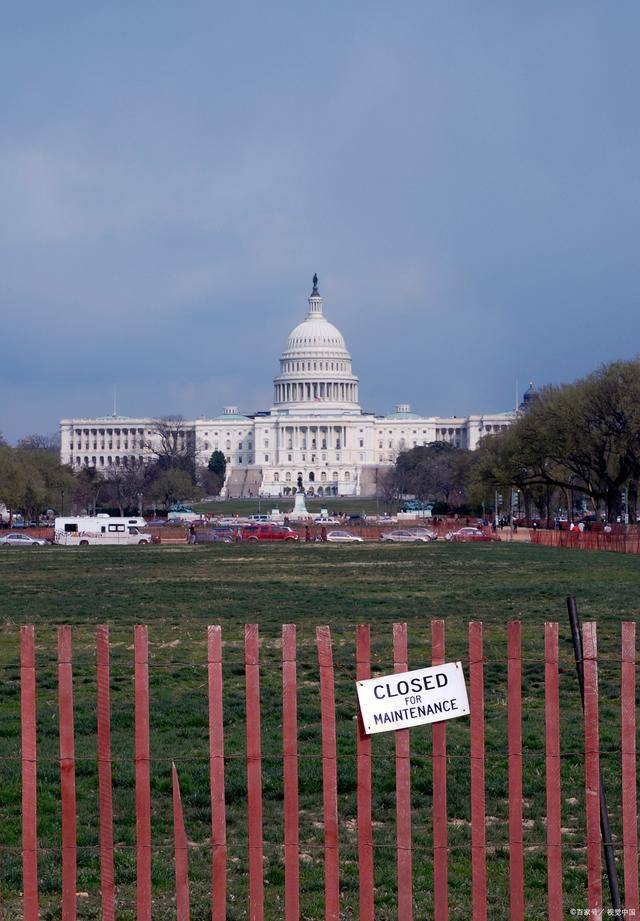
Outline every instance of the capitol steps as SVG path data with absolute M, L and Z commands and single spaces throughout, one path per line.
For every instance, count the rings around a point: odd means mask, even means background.
M 227 498 L 249 498 L 258 496 L 262 485 L 262 472 L 261 468 L 255 467 L 248 467 L 243 469 L 232 469 L 227 478 L 224 491 Z
M 381 494 L 381 478 L 383 474 L 389 467 L 378 465 L 367 465 L 362 467 L 360 472 L 359 487 L 359 494 L 362 496 L 375 496 Z

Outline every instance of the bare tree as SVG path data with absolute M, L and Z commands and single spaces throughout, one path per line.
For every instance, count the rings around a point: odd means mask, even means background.
M 378 494 L 383 500 L 389 512 L 392 505 L 402 496 L 403 490 L 403 482 L 402 473 L 395 464 L 394 466 L 379 472 L 378 481 Z
M 161 469 L 177 469 L 187 471 L 193 476 L 195 472 L 195 434 L 193 430 L 184 420 L 181 416 L 170 416 L 154 420 L 151 427 L 151 437 L 146 443 L 146 447 L 155 454 Z
M 123 466 L 112 468 L 106 476 L 105 493 L 103 493 L 103 500 L 109 502 L 118 507 L 121 517 L 125 514 L 127 510 L 136 510 L 142 502 L 143 493 L 146 483 L 146 473 L 143 467 L 134 465 Z
M 96 469 L 95 467 L 83 467 L 74 479 L 73 500 L 74 504 L 81 508 L 85 508 L 88 514 L 96 515 L 96 506 L 101 493 L 105 487 L 106 481 Z

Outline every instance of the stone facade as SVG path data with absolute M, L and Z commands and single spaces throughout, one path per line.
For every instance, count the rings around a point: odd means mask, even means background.
M 180 436 L 185 449 L 194 449 L 198 464 L 205 467 L 213 450 L 223 451 L 227 459 L 227 476 L 223 492 L 229 496 L 263 495 L 277 497 L 294 493 L 300 476 L 307 492 L 319 495 L 363 495 L 375 493 L 378 471 L 392 465 L 400 451 L 441 440 L 463 448 L 475 449 L 483 436 L 500 431 L 512 422 L 516 413 L 508 412 L 445 418 L 417 415 L 408 404 L 400 404 L 387 417 L 363 412 L 358 401 L 358 378 L 353 374 L 351 357 L 340 331 L 325 318 L 315 277 L 306 319 L 291 332 L 274 383 L 274 401 L 270 411 L 241 415 L 236 407 L 227 407 L 221 416 L 184 422 Z M 155 458 L 160 439 L 157 422 L 153 419 L 112 416 L 93 419 L 66 419 L 61 422 L 61 460 L 76 469 L 90 465 L 106 473 L 121 466 L 143 464 Z

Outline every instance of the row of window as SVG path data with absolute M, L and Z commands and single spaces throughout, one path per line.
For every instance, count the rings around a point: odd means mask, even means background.
M 129 450 L 130 446 L 133 451 L 137 448 L 145 448 L 146 446 L 142 441 L 138 444 L 133 440 L 131 444 L 127 441 L 122 442 L 118 441 L 114 442 L 110 441 L 110 442 L 103 441 L 101 442 L 93 442 L 93 445 L 89 442 L 85 442 L 84 446 L 84 450 L 114 450 Z M 81 451 L 83 448 L 82 444 L 79 440 L 76 444 L 76 450 Z
M 137 434 L 144 435 L 144 428 L 125 428 L 117 427 L 115 428 L 75 428 L 73 433 L 77 436 L 82 436 L 83 434 L 86 436 L 92 435 L 96 436 L 97 434 L 104 435 L 104 434 L 111 435 L 129 435 L 127 434 L 135 435 Z M 151 436 L 151 430 L 146 433 Z
M 330 371 L 350 371 L 349 363 L 342 361 L 306 361 L 281 361 L 281 368 L 282 372 L 289 372 L 317 370 Z
M 78 456 L 72 459 L 72 464 L 78 467 L 96 467 L 100 468 L 138 466 L 144 465 L 144 457 L 140 454 L 137 458 L 135 455 L 119 457 L 121 456 L 93 456 L 85 455 L 84 457 Z

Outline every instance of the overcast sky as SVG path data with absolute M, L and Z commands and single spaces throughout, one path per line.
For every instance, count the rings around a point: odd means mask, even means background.
M 115 383 L 120 412 L 131 415 L 182 413 L 187 418 L 215 415 L 228 403 L 249 411 L 270 407 L 277 360 L 290 329 L 304 317 L 314 271 L 318 273 L 327 316 L 344 332 L 361 382 L 361 401 L 365 409 L 383 413 L 402 400 L 428 415 L 511 409 L 516 383 L 571 380 L 610 359 L 635 356 L 640 349 L 640 122 L 638 115 L 640 5 L 634 2 L 406 2 L 293 3 L 43 2 L 4 3 L 0 41 L 0 428 L 8 438 L 56 429 L 59 418 L 110 413 Z

